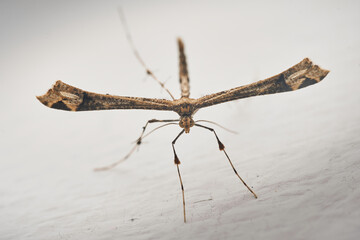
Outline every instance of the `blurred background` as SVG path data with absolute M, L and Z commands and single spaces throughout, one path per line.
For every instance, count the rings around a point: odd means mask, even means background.
M 162 0 L 140 1 L 41 1 L 1 0 L 0 5 L 0 102 L 1 106 L 0 129 L 0 239 L 190 239 L 357 239 L 360 235 L 359 185 L 360 181 L 360 93 L 360 1 L 166 1 Z M 176 114 L 171 112 L 131 110 L 80 112 L 65 112 L 44 107 L 35 97 L 44 94 L 57 79 L 87 91 L 120 95 L 171 99 L 154 80 L 148 77 L 132 53 L 118 14 L 119 6 L 123 10 L 136 47 L 148 66 L 175 96 L 179 98 L 177 36 L 184 40 L 190 79 L 191 97 L 195 98 L 261 80 L 279 73 L 308 57 L 331 73 L 320 83 L 295 92 L 245 99 L 200 110 L 194 118 L 211 120 L 237 131 L 236 135 L 215 127 L 239 173 L 258 195 L 256 201 L 234 175 L 224 155 L 219 151 L 213 134 L 206 130 L 192 128 L 190 134 L 181 137 L 177 144 L 187 203 L 188 224 L 182 222 L 182 198 L 170 143 L 181 129 L 177 125 L 164 128 L 151 135 L 131 158 L 116 168 L 106 172 L 93 172 L 93 168 L 109 164 L 123 157 L 131 148 L 148 119 L 176 119 Z

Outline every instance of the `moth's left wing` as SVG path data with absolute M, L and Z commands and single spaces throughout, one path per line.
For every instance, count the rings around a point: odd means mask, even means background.
M 299 63 L 281 73 L 270 78 L 247 85 L 231 89 L 227 91 L 224 91 L 199 98 L 195 107 L 197 109 L 210 106 L 221 103 L 254 96 L 278 93 L 297 90 L 320 82 L 329 72 L 312 63 L 310 59 L 306 58 Z
M 71 111 L 84 111 L 97 110 L 120 109 L 137 109 L 160 110 L 165 110 L 172 111 L 173 102 L 165 99 L 156 99 L 132 97 L 118 96 L 88 92 L 64 83 L 59 80 L 54 85 L 46 94 L 37 97 L 38 100 L 46 106 L 57 109 Z

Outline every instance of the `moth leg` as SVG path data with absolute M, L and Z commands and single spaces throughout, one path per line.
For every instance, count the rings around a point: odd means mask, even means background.
M 146 71 L 146 74 L 153 78 L 156 82 L 158 82 L 163 89 L 169 94 L 173 101 L 174 100 L 176 99 L 174 97 L 171 93 L 165 86 L 164 83 L 159 80 L 154 74 L 146 65 L 144 61 L 141 57 L 137 49 L 136 48 L 134 43 L 129 29 L 126 21 L 125 16 L 121 8 L 118 9 L 118 10 L 121 22 L 122 22 L 126 37 L 133 52 L 136 58 Z
M 174 146 L 178 138 L 183 134 L 185 130 L 182 130 L 178 135 L 172 142 L 172 146 L 174 154 L 174 162 L 176 165 L 179 178 L 182 192 L 183 205 L 183 209 L 184 223 L 186 223 L 186 219 L 185 202 L 184 189 L 182 180 L 179 168 L 180 161 L 179 160 L 176 153 L 175 148 Z
M 219 150 L 224 152 L 233 170 L 237 176 L 241 181 L 254 196 L 256 199 L 257 197 L 257 196 L 253 191 L 240 176 L 234 166 L 225 150 L 225 146 L 223 144 L 219 139 L 214 129 L 198 124 L 195 124 L 195 126 L 201 127 L 211 131 L 212 132 L 213 132 L 217 140 L 219 146 Z
M 147 134 L 145 136 L 144 134 L 149 123 L 165 122 L 168 123 L 179 121 L 178 119 L 168 120 L 164 120 L 150 119 L 152 120 L 148 120 L 144 127 L 140 136 L 136 141 L 133 147 L 124 157 L 117 161 L 107 166 L 96 168 L 95 167 L 94 171 L 103 171 L 111 169 L 115 167 L 122 162 L 129 158 L 135 150 L 139 147 L 142 142 L 142 139 L 149 134 L 154 131 L 161 127 L 165 126 L 167 125 L 163 125 L 157 128 L 156 128 Z

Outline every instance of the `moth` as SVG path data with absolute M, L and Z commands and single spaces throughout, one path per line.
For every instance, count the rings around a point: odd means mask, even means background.
M 85 91 L 64 83 L 60 80 L 55 83 L 52 88 L 45 94 L 36 98 L 47 107 L 68 111 L 85 111 L 100 110 L 123 109 L 136 109 L 149 110 L 172 111 L 178 114 L 180 118 L 164 120 L 153 119 L 149 120 L 143 128 L 142 134 L 137 141 L 135 146 L 125 158 L 126 159 L 141 142 L 144 137 L 144 133 L 149 123 L 161 122 L 169 124 L 177 124 L 182 128 L 180 132 L 172 142 L 172 147 L 174 155 L 174 162 L 177 168 L 178 175 L 182 192 L 184 222 L 186 222 L 185 199 L 184 189 L 179 168 L 180 161 L 175 150 L 175 144 L 178 138 L 184 133 L 189 133 L 192 127 L 198 127 L 206 129 L 213 132 L 217 141 L 220 151 L 223 151 L 231 166 L 236 175 L 256 199 L 258 197 L 239 175 L 225 149 L 224 144 L 220 141 L 216 132 L 213 128 L 203 125 L 193 119 L 196 112 L 200 109 L 227 102 L 249 97 L 272 94 L 297 90 L 318 83 L 330 72 L 315 65 L 307 57 L 297 64 L 277 75 L 257 82 L 197 98 L 190 98 L 190 91 L 189 78 L 183 42 L 179 37 L 177 41 L 179 52 L 179 76 L 181 95 L 180 99 L 175 99 L 168 89 L 156 78 L 152 71 L 147 68 L 134 47 L 133 49 L 135 54 L 139 61 L 145 68 L 147 73 L 157 81 L 171 96 L 172 100 L 163 99 L 120 96 L 105 94 L 101 94 Z M 107 170 L 117 165 L 117 163 L 99 170 Z

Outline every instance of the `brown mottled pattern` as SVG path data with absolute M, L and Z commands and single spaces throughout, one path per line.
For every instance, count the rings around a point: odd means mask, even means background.
M 37 97 L 43 104 L 49 107 L 63 110 L 74 111 L 104 110 L 113 109 L 138 109 L 161 110 L 166 110 L 170 111 L 173 110 L 173 102 L 168 100 L 160 99 L 155 99 L 132 97 L 128 97 L 108 95 L 93 93 L 79 89 L 64 83 L 59 80 L 54 85 L 46 94 Z
M 330 71 L 322 69 L 318 66 L 313 64 L 307 57 L 301 62 L 285 71 L 277 75 L 261 81 L 255 82 L 255 83 L 239 87 L 213 94 L 202 97 L 196 100 L 195 108 L 197 109 L 210 106 L 221 103 L 254 96 L 278 93 L 283 92 L 296 90 L 320 82 Z
M 181 95 L 183 97 L 189 97 L 190 95 L 189 77 L 188 74 L 186 58 L 184 51 L 184 45 L 181 39 L 179 38 L 178 38 L 179 58 L 179 73 L 180 77 Z
M 173 101 L 162 99 L 156 99 L 107 95 L 88 92 L 64 83 L 59 80 L 55 84 L 47 93 L 41 96 L 37 97 L 43 104 L 49 107 L 63 110 L 72 111 L 104 110 L 113 109 L 137 109 L 160 110 L 173 111 L 177 113 L 181 116 L 192 116 L 198 109 L 238 99 L 261 95 L 271 94 L 296 90 L 319 82 L 327 75 L 329 71 L 322 69 L 318 66 L 313 64 L 307 57 L 303 61 L 283 72 L 270 78 L 247 85 L 205 96 L 198 99 L 194 99 L 183 96 L 179 99 Z M 179 47 L 183 43 L 179 41 Z

